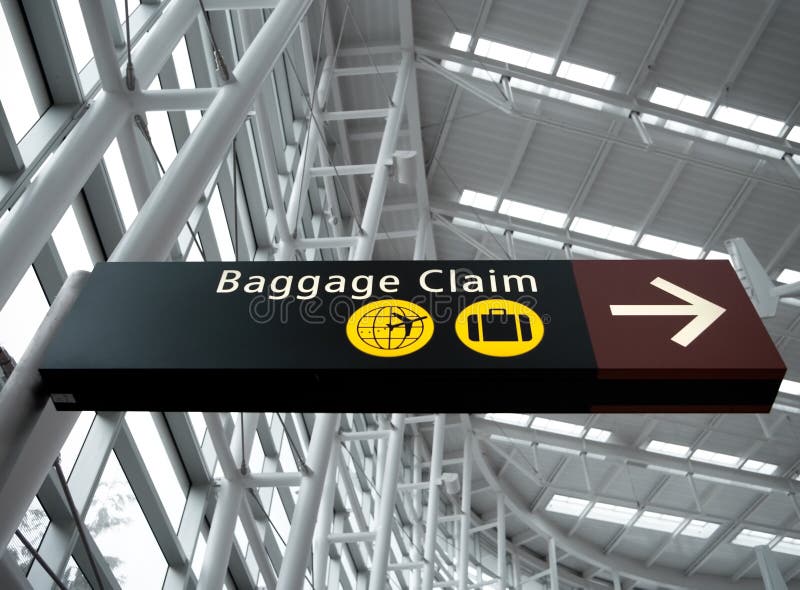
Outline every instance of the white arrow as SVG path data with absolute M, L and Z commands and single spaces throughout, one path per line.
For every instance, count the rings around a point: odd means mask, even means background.
M 685 348 L 690 344 L 722 315 L 726 310 L 720 306 L 698 296 L 674 284 L 657 276 L 650 284 L 686 302 L 688 305 L 610 305 L 611 315 L 620 316 L 695 316 L 687 325 L 670 339 Z

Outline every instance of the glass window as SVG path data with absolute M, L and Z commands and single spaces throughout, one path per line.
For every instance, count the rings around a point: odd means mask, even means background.
M 213 230 L 218 246 L 220 252 L 221 260 L 226 261 L 231 261 L 235 259 L 235 255 L 230 233 L 227 223 L 218 187 L 214 188 L 208 208 L 208 212 Z
M 94 266 L 90 256 L 77 219 L 73 206 L 70 206 L 53 232 L 52 236 L 58 252 L 67 274 L 80 270 L 91 271 Z
M 266 457 L 261 444 L 260 436 L 256 433 L 251 451 L 248 465 L 251 472 L 259 473 L 263 471 Z
M 6 303 L 0 310 L 0 346 L 4 347 L 13 358 L 18 361 L 24 352 L 49 308 L 49 305 L 33 268 L 31 267 L 27 271 Z
M 548 511 L 560 513 L 575 516 L 581 515 L 589 503 L 589 501 L 584 499 L 554 494 L 545 509 Z
M 186 412 L 199 445 L 202 445 L 206 430 L 206 424 L 203 416 L 201 412 Z
M 204 556 L 206 548 L 206 533 L 202 532 L 198 537 L 193 557 L 191 563 L 191 568 L 197 578 L 199 578 Z
M 167 563 L 159 547 L 125 476 L 114 452 L 109 457 L 85 519 L 86 525 L 111 568 L 122 589 L 160 588 L 167 570 Z
M 3 56 L 3 82 L 0 86 L 0 98 L 13 135 L 16 142 L 20 141 L 38 119 L 39 114 L 28 82 L 2 6 L 0 4 L 0 52 Z
M 289 442 L 287 433 L 282 438 L 279 454 L 280 462 L 283 472 L 293 472 L 297 471 L 297 464 L 294 457 L 293 451 Z
M 60 453 L 62 469 L 68 479 L 94 419 L 96 413 L 89 411 L 83 411 L 80 415 L 62 447 Z
M 274 527 L 273 531 L 276 532 L 275 538 L 282 550 L 285 549 L 290 529 L 290 523 L 281 499 L 277 491 L 273 491 L 273 500 L 269 509 L 269 514 L 272 525 Z
M 49 524 L 50 520 L 39 501 L 36 496 L 26 512 L 19 526 L 19 530 L 34 547 L 38 548 Z M 18 565 L 27 573 L 33 561 L 33 556 L 15 534 L 11 539 L 7 548 L 10 553 L 15 559 Z
M 81 71 L 91 60 L 93 56 L 88 34 L 81 11 L 79 3 L 74 0 L 57 0 L 59 10 L 64 29 L 77 71 Z
M 168 116 L 167 111 L 153 111 L 146 114 L 148 128 L 155 151 L 165 170 L 167 170 L 176 156 L 176 146 Z M 160 80 L 156 77 L 153 81 L 148 90 L 161 90 Z
M 135 201 L 129 180 L 125 169 L 117 140 L 114 138 L 103 157 L 116 200 L 125 228 L 129 228 L 138 213 L 138 208 Z
M 172 54 L 173 62 L 175 67 L 180 88 L 190 89 L 195 88 L 195 81 L 186 43 L 185 37 L 182 37 L 176 46 Z
M 622 525 L 627 524 L 636 513 L 635 509 L 627 507 L 597 502 L 588 513 L 586 517 L 591 519 L 614 523 Z
M 80 590 L 85 590 L 91 588 L 83 573 L 73 558 L 70 556 L 64 575 L 63 580 L 69 589 Z
M 152 415 L 148 412 L 127 412 L 124 417 L 139 451 L 146 462 L 146 466 L 174 530 L 178 530 L 186 500 L 185 491 L 179 480 Z
M 120 23 L 124 23 L 126 19 L 125 8 L 125 0 L 115 0 L 118 17 Z M 128 0 L 128 8 L 129 14 L 133 14 L 134 10 L 140 5 L 140 0 Z

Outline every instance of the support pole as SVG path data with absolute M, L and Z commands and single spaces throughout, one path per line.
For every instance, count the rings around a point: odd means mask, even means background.
M 549 570 L 550 590 L 559 590 L 559 584 L 557 560 L 557 551 L 555 541 L 552 537 L 548 541 L 548 562 Z
M 506 528 L 505 505 L 505 499 L 503 494 L 497 494 L 497 562 L 498 584 L 498 590 L 505 590 L 506 586 Z
M 461 512 L 460 539 L 459 546 L 458 575 L 458 590 L 467 590 L 468 578 L 468 571 L 470 540 L 472 477 L 472 440 L 466 435 L 464 443 L 463 458 Z
M 336 455 L 338 451 L 338 445 L 331 443 L 320 505 L 314 533 L 313 546 L 314 550 L 313 561 L 313 588 L 327 588 L 327 570 L 329 559 L 329 539 L 333 517 L 334 504 L 336 489 L 336 474 L 337 470 Z
M 333 60 L 330 56 L 325 60 L 312 111 L 309 115 L 307 123 L 308 127 L 296 170 L 287 208 L 287 223 L 293 238 L 297 236 L 297 227 L 303 212 L 303 207 L 314 162 L 314 154 L 318 152 L 322 136 L 320 131 L 321 119 L 321 110 L 324 106 L 327 98 L 333 71 Z M 294 245 L 281 243 L 276 259 L 281 260 L 291 260 L 294 250 Z
M 435 552 L 436 542 L 436 533 L 438 525 L 439 501 L 439 487 L 441 476 L 441 467 L 444 443 L 445 414 L 437 414 L 434 420 L 434 426 L 433 441 L 431 453 L 431 463 L 429 479 L 429 489 L 425 536 L 424 558 L 425 564 L 423 576 L 422 590 L 432 590 L 433 586 Z
M 322 494 L 324 482 L 331 458 L 330 447 L 336 446 L 335 435 L 339 414 L 317 413 L 306 463 L 310 473 L 301 484 L 277 585 L 277 590 L 296 590 L 303 587 L 305 566 L 309 555 L 315 523 Z M 281 6 L 285 4 L 286 0 L 282 0 Z
M 388 585 L 386 580 L 390 546 L 390 542 L 397 487 L 397 482 L 404 437 L 405 414 L 397 413 L 392 415 L 391 424 L 392 431 L 386 444 L 385 459 L 385 466 L 382 481 L 380 503 L 378 509 L 376 525 L 376 536 L 368 590 L 383 590 Z
M 81 190 L 130 112 L 130 106 L 126 95 L 102 92 L 56 150 L 50 164 L 43 169 L 11 210 L 3 216 L 7 218 L 0 226 L 0 267 L 4 270 L 0 275 L 0 308 L 5 303 L 22 277 L 38 255 L 74 198 Z M 142 85 L 147 85 L 163 65 L 177 41 L 198 14 L 199 6 L 195 0 L 175 0 L 159 19 L 134 53 L 134 62 L 138 79 Z M 167 249 L 171 246 L 174 240 L 169 240 Z
M 140 261 L 165 259 L 171 245 L 177 238 L 213 171 L 213 167 L 225 157 L 233 138 L 243 122 L 258 91 L 313 0 L 281 0 L 233 71 L 235 82 L 222 86 L 207 112 L 191 135 L 110 258 L 111 261 Z
M 62 287 L 30 344 L 0 393 L 0 507 L 0 557 L 42 483 L 78 417 L 79 412 L 58 412 L 50 401 L 35 395 L 42 382 L 38 369 L 45 351 L 79 294 L 90 273 L 81 271 L 70 275 Z
M 411 560 L 417 562 L 422 560 L 422 554 L 420 550 L 423 541 L 422 530 L 422 490 L 416 489 L 413 493 L 413 504 L 412 541 Z M 417 484 L 421 482 L 422 476 L 422 441 L 421 434 L 415 430 L 413 441 L 413 462 L 412 483 Z M 411 574 L 410 585 L 410 590 L 420 590 L 422 569 L 414 569 Z
M 230 558 L 235 527 L 243 493 L 243 488 L 240 482 L 223 480 L 220 485 L 220 490 L 209 533 L 207 545 L 197 586 L 197 590 L 218 590 L 222 587 Z
M 787 585 L 783 578 L 774 556 L 768 546 L 756 546 L 754 549 L 759 567 L 764 583 L 765 590 L 787 590 Z
M 389 168 L 385 163 L 393 158 L 404 107 L 407 87 L 413 59 L 411 52 L 404 52 L 392 96 L 392 100 L 377 158 L 377 165 L 369 191 L 362 219 L 362 228 L 363 234 L 351 255 L 353 260 L 366 260 L 371 258 L 375 239 L 377 233 L 388 181 Z

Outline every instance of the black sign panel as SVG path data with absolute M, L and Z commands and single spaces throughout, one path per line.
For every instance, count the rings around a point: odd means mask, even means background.
M 134 410 L 446 411 L 450 412 L 623 410 L 641 406 L 662 409 L 766 410 L 773 400 L 783 371 L 780 359 L 761 374 L 716 374 L 709 380 L 701 374 L 660 374 L 657 381 L 641 375 L 601 374 L 583 308 L 571 262 L 471 261 L 467 262 L 231 263 L 110 263 L 97 266 L 45 356 L 41 371 L 46 390 L 61 409 Z

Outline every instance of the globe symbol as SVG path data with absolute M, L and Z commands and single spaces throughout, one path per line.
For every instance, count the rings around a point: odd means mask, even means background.
M 424 320 L 429 319 L 427 315 L 421 315 L 407 307 L 391 304 L 387 304 L 368 311 L 357 321 L 356 331 L 358 338 L 367 346 L 375 349 L 386 350 L 398 350 L 409 347 L 415 344 L 425 332 Z

